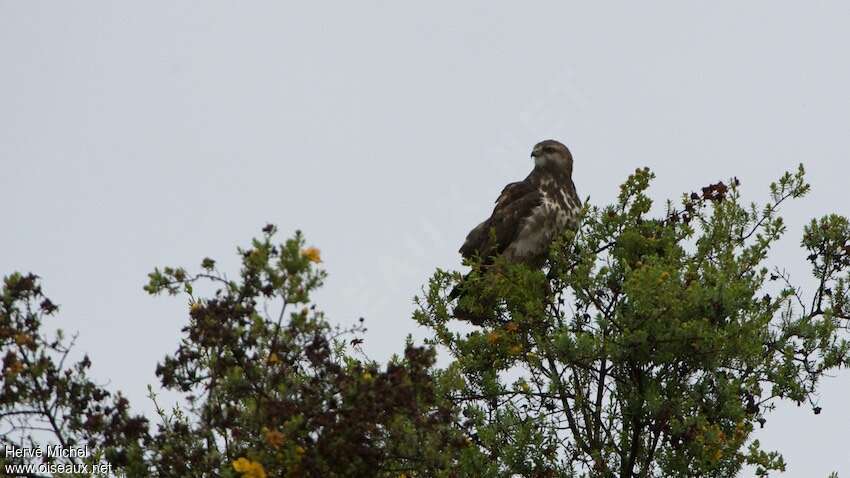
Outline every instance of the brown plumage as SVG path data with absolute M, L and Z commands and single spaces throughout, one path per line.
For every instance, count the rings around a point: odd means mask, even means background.
M 497 198 L 495 207 L 490 217 L 474 228 L 467 236 L 459 251 L 464 258 L 480 257 L 485 265 L 492 263 L 494 257 L 501 256 L 511 263 L 522 263 L 535 268 L 543 267 L 551 244 L 565 229 L 576 229 L 581 203 L 572 180 L 573 158 L 566 146 L 556 140 L 545 140 L 534 146 L 531 155 L 535 164 L 531 173 L 522 181 L 508 184 Z M 451 292 L 450 298 L 458 298 L 461 294 L 460 285 Z

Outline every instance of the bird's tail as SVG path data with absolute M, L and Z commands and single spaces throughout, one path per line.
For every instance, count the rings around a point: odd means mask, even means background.
M 462 296 L 463 292 L 463 287 L 465 283 L 472 273 L 473 272 L 468 272 L 470 273 L 465 274 L 458 284 L 453 287 L 448 296 L 448 300 L 453 300 L 457 299 Z
M 469 291 L 466 286 L 468 280 L 473 272 L 471 271 L 464 276 L 459 283 L 455 285 L 448 295 L 448 300 L 456 300 L 456 304 L 453 310 L 452 314 L 456 319 L 466 321 L 479 326 L 483 325 L 490 315 L 485 312 L 496 307 L 491 307 L 485 304 L 480 304 L 477 308 L 482 310 L 477 312 L 472 310 L 467 306 L 468 300 L 464 300 L 468 297 Z

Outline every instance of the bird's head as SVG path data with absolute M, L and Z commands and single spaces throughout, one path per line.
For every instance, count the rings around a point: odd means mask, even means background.
M 535 145 L 530 155 L 534 159 L 535 165 L 535 169 L 561 172 L 565 172 L 571 177 L 573 166 L 573 159 L 571 154 L 567 147 L 558 141 L 554 140 L 544 140 Z

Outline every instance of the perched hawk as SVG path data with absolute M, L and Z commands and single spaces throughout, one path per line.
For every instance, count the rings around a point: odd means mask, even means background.
M 534 170 L 522 181 L 508 184 L 499 196 L 491 216 L 471 231 L 459 251 L 465 259 L 478 255 L 486 264 L 491 263 L 493 257 L 500 256 L 512 263 L 522 263 L 535 268 L 543 267 L 551 244 L 566 228 L 576 229 L 581 204 L 572 179 L 573 159 L 567 147 L 555 140 L 545 140 L 534 146 L 530 156 L 534 159 Z M 461 295 L 460 288 L 455 288 L 449 297 L 456 298 Z

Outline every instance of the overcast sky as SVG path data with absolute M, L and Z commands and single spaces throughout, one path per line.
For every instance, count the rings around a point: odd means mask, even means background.
M 47 291 L 61 307 L 61 327 L 80 333 L 78 347 L 92 355 L 94 376 L 125 392 L 138 410 L 151 411 L 144 387 L 155 381 L 154 363 L 175 349 L 188 312 L 183 298 L 150 298 L 141 290 L 147 274 L 156 265 L 197 265 L 203 256 L 217 257 L 225 269 L 236 267 L 235 247 L 248 241 L 267 222 L 277 223 L 284 236 L 299 228 L 320 249 L 330 276 L 317 300 L 335 323 L 350 324 L 361 315 L 368 319 L 367 351 L 378 360 L 400 351 L 406 334 L 425 335 L 411 319 L 412 298 L 436 267 L 459 268 L 457 248 L 468 230 L 488 215 L 501 186 L 528 174 L 530 146 L 551 137 L 567 143 L 575 158 L 575 180 L 581 196 L 601 205 L 614 197 L 618 184 L 637 167 L 648 166 L 656 172 L 655 197 L 667 198 L 734 175 L 740 178 L 749 198 L 762 200 L 769 182 L 802 161 L 808 167 L 812 195 L 787 207 L 788 234 L 771 259 L 803 282 L 809 275 L 798 240 L 808 218 L 829 212 L 850 215 L 847 192 L 850 152 L 850 4 L 843 2 L 562 2 L 325 2 L 0 1 L 0 275 L 19 270 L 41 274 Z M 834 469 L 849 477 L 850 373 L 824 382 L 820 416 L 807 407 L 781 406 L 758 437 L 786 455 L 789 477 L 824 477 Z

